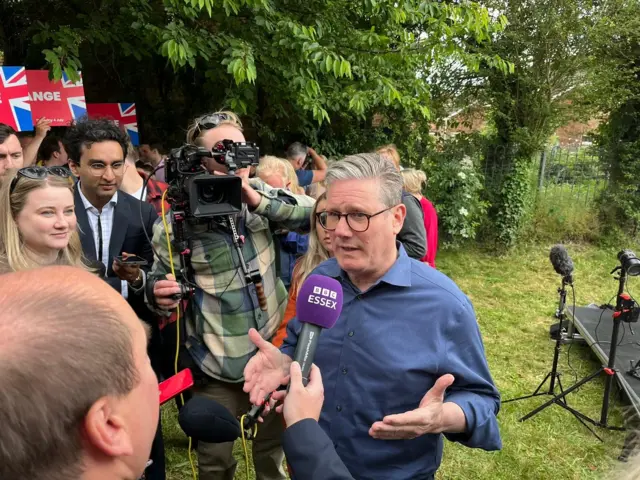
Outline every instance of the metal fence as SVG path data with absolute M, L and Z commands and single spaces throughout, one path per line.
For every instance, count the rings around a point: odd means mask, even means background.
M 567 149 L 553 148 L 542 152 L 537 161 L 538 170 L 536 183 L 537 191 L 537 198 L 543 199 L 551 195 L 560 199 L 589 205 L 593 203 L 601 191 L 607 187 L 608 177 L 597 152 L 590 148 Z
M 531 184 L 531 190 L 534 195 L 536 202 L 556 202 L 567 205 L 575 204 L 583 206 L 591 206 L 601 191 L 607 186 L 608 177 L 596 150 L 589 147 L 583 147 L 572 149 L 553 147 L 534 155 L 529 172 Z M 514 153 L 504 148 L 499 149 L 489 149 L 486 153 L 482 168 L 485 190 L 489 194 L 496 191 L 505 175 L 509 174 L 513 165 L 512 157 Z

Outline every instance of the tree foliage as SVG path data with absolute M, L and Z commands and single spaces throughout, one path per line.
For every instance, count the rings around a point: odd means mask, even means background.
M 509 22 L 504 31 L 498 34 L 495 41 L 482 47 L 487 55 L 496 55 L 514 64 L 513 72 L 488 71 L 481 98 L 490 106 L 493 126 L 491 147 L 486 156 L 488 168 L 499 174 L 502 180 L 496 183 L 496 188 L 488 193 L 492 206 L 489 211 L 493 224 L 493 233 L 499 246 L 512 246 L 518 238 L 524 217 L 530 184 L 528 172 L 535 152 L 540 150 L 554 131 L 575 112 L 575 99 L 587 85 L 587 75 L 591 48 L 590 33 L 599 20 L 600 10 L 592 1 L 574 0 L 492 0 L 489 5 L 505 15 Z
M 586 100 L 591 107 L 607 114 L 605 121 L 601 124 L 596 140 L 604 164 L 609 175 L 609 182 L 599 201 L 601 217 L 607 229 L 628 234 L 636 234 L 640 219 L 640 191 L 638 187 L 640 176 L 640 5 L 637 1 L 615 0 L 608 3 L 603 20 L 593 35 L 594 53 L 592 57 L 592 90 Z
M 486 44 L 505 24 L 504 18 L 492 19 L 484 7 L 472 2 L 358 0 L 163 0 L 106 0 L 94 2 L 25 0 L 6 4 L 0 16 L 20 20 L 3 26 L 7 61 L 37 67 L 49 67 L 55 79 L 82 69 L 90 101 L 107 100 L 126 93 L 138 103 L 146 121 L 159 133 L 184 128 L 187 116 L 225 106 L 249 117 L 257 137 L 267 148 L 280 146 L 294 136 L 316 142 L 335 133 L 328 125 L 336 123 L 349 127 L 349 134 L 370 122 L 374 112 L 396 121 L 424 122 L 431 117 L 431 95 L 427 78 L 433 66 L 447 58 L 475 71 L 482 65 L 506 71 L 508 65 L 500 58 L 468 47 Z

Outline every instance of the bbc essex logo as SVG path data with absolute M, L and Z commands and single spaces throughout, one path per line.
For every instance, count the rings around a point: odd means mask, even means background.
M 308 303 L 319 305 L 326 307 L 331 308 L 335 310 L 337 308 L 336 303 L 337 305 L 337 292 L 326 288 L 322 288 L 318 286 L 314 286 L 313 293 L 309 295 L 308 299 Z

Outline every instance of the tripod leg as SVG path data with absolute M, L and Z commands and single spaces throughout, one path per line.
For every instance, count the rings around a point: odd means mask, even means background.
M 565 394 L 565 391 L 562 384 L 560 374 L 556 374 L 558 386 L 561 394 Z M 568 406 L 568 402 L 566 397 L 564 396 L 558 401 L 560 401 L 566 406 Z M 554 392 L 551 393 L 554 394 Z
M 551 375 L 550 371 L 545 377 L 541 383 L 540 383 L 536 389 L 533 394 L 528 395 L 515 398 L 507 400 L 500 402 L 503 404 L 516 401 L 527 399 L 546 394 L 546 392 L 542 392 L 542 394 L 540 391 Z
M 588 417 L 582 413 L 563 403 L 556 403 L 560 406 L 574 415 L 575 418 L 586 428 L 599 440 L 604 443 L 604 440 L 586 423 L 588 422 L 592 424 L 597 426 L 598 424 L 596 421 Z
M 544 409 L 553 404 L 558 402 L 558 400 L 564 399 L 568 394 L 584 385 L 595 378 L 605 370 L 602 368 L 572 386 L 559 395 L 555 396 L 551 399 L 527 414 L 518 421 L 523 422 L 532 417 Z

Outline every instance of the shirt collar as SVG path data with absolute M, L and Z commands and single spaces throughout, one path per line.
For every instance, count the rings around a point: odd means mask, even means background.
M 76 186 L 86 211 L 91 209 L 98 210 L 85 196 L 81 188 L 80 182 L 78 182 Z M 115 206 L 118 200 L 118 192 L 116 191 L 112 198 L 109 200 L 108 204 Z
M 381 282 L 400 287 L 407 287 L 411 286 L 411 278 L 412 270 L 411 259 L 408 255 L 403 245 L 397 241 L 396 244 L 398 252 L 398 257 L 392 266 L 374 285 L 374 286 Z M 327 275 L 333 278 L 340 278 L 344 280 L 348 279 L 348 275 L 339 265 L 335 258 L 328 264 L 326 269 Z

